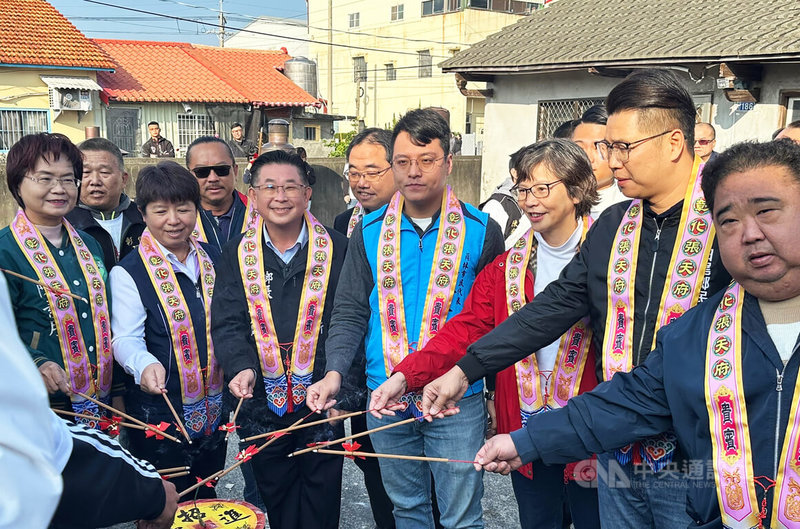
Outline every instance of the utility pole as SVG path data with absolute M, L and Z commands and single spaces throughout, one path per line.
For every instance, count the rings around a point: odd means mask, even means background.
M 224 48 L 225 38 L 225 19 L 223 9 L 223 0 L 219 0 L 219 11 L 218 26 L 219 46 Z
M 332 113 L 333 97 L 333 0 L 328 0 L 328 42 L 329 42 L 327 67 L 328 69 L 328 107 Z
M 373 120 L 372 127 L 378 127 L 377 116 L 377 108 L 378 104 L 377 91 L 377 79 L 378 81 L 377 65 L 374 65 L 373 69 L 374 73 L 373 84 Z

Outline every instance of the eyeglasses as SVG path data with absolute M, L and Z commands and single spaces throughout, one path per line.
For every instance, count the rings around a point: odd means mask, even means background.
M 420 170 L 423 173 L 432 171 L 444 157 L 435 158 L 431 156 L 424 156 L 418 159 L 398 158 L 393 160 L 392 167 L 397 171 L 403 173 L 410 171 L 413 163 L 416 163 Z
M 42 177 L 24 176 L 28 179 L 43 187 L 50 188 L 54 188 L 59 184 L 65 189 L 77 189 L 80 185 L 80 181 L 72 177 L 55 178 L 53 177 Z
M 516 196 L 518 200 L 526 200 L 529 192 L 536 198 L 546 198 L 550 195 L 551 188 L 559 183 L 563 183 L 561 179 L 549 183 L 539 184 L 526 188 L 516 185 L 511 188 L 512 193 Z
M 195 167 L 192 171 L 198 179 L 203 179 L 208 178 L 212 170 L 213 170 L 218 177 L 224 177 L 229 175 L 231 170 L 232 165 L 222 164 L 224 165 L 206 166 L 201 166 Z
M 710 139 L 695 139 L 695 144 L 698 144 L 702 146 L 706 146 L 715 141 L 716 140 Z
M 603 140 L 594 143 L 603 161 L 609 161 L 611 157 L 616 153 L 617 160 L 621 163 L 625 163 L 629 160 L 630 150 L 639 146 L 648 141 L 670 133 L 674 128 L 661 133 L 632 142 L 610 142 Z
M 362 178 L 368 182 L 373 182 L 379 179 L 385 173 L 393 167 L 391 165 L 383 170 L 377 171 L 359 172 L 350 170 L 344 171 L 344 176 L 349 179 L 349 181 L 353 183 L 358 182 Z
M 274 197 L 278 195 L 279 192 L 282 188 L 284 195 L 288 198 L 296 198 L 300 197 L 307 186 L 298 184 L 276 185 L 269 183 L 264 185 L 256 186 L 251 185 L 252 188 L 258 190 L 263 190 L 268 197 Z

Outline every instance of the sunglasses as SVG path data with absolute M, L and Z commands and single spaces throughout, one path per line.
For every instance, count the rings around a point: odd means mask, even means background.
M 220 177 L 224 177 L 229 175 L 231 170 L 231 165 L 223 164 L 225 165 L 205 166 L 201 166 L 195 167 L 192 171 L 198 179 L 203 179 L 208 178 L 212 170 L 214 171 L 216 175 Z
M 695 143 L 700 145 L 702 146 L 705 146 L 713 142 L 715 140 L 705 139 L 697 139 L 696 138 Z

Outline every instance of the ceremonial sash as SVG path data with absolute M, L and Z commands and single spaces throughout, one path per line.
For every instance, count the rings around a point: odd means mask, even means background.
M 394 369 L 411 351 L 407 333 L 401 277 L 400 244 L 403 197 L 398 191 L 387 206 L 379 237 L 377 281 L 385 367 L 388 378 Z M 432 264 L 421 326 L 416 348 L 420 349 L 437 333 L 446 320 L 459 271 L 466 227 L 460 203 L 449 185 L 443 195 L 435 256 Z M 421 395 L 409 392 L 400 399 L 408 404 L 406 411 L 398 413 L 408 416 L 412 414 L 417 417 L 422 416 Z
M 254 226 L 258 215 L 258 213 L 251 200 L 248 200 L 246 206 L 246 212 L 242 222 L 242 225 L 237 233 L 243 233 L 248 229 Z M 198 209 L 195 227 L 191 235 L 200 242 L 208 243 L 209 239 L 202 224 L 200 212 Z
M 742 347 L 742 333 L 741 326 L 745 292 L 738 283 L 732 282 L 717 307 L 709 333 L 706 357 L 705 384 L 705 399 L 708 412 L 717 493 L 723 524 L 732 529 L 749 529 L 756 526 L 761 527 L 760 508 L 757 501 L 749 428 L 743 382 Z M 797 410 L 800 405 L 800 390 L 795 387 L 789 420 L 782 446 L 781 457 L 776 478 L 771 523 L 772 529 L 797 527 L 800 520 L 800 415 Z
M 522 425 L 524 428 L 530 416 L 546 410 L 565 406 L 567 401 L 578 393 L 583 372 L 591 344 L 592 334 L 587 317 L 572 326 L 561 338 L 549 385 L 556 390 L 551 392 L 550 387 L 541 388 L 540 374 L 535 353 L 516 363 L 515 367 Z M 524 288 L 525 272 L 530 262 L 533 266 L 535 279 L 535 269 L 537 245 L 532 228 L 510 248 L 506 258 L 505 269 L 505 277 L 507 308 L 509 316 L 520 309 L 526 303 Z M 584 217 L 581 243 L 592 221 L 590 217 Z
M 684 198 L 679 226 L 680 231 L 673 246 L 667 279 L 661 296 L 658 320 L 655 324 L 652 347 L 658 330 L 678 318 L 698 302 L 715 231 L 709 211 L 701 189 L 701 176 L 703 165 L 699 157 L 695 157 L 692 173 Z M 610 380 L 617 371 L 628 372 L 633 368 L 633 337 L 635 277 L 643 218 L 643 202 L 634 199 L 623 217 L 617 232 L 608 270 L 608 300 L 602 361 L 604 380 Z M 617 451 L 617 459 L 624 464 L 632 459 L 637 465 L 643 457 L 656 472 L 669 461 L 676 445 L 674 433 L 668 432 Z
M 221 369 L 216 360 L 211 333 L 211 307 L 215 278 L 215 272 L 212 261 L 195 239 L 190 237 L 190 245 L 196 250 L 200 266 L 200 275 L 203 291 L 207 353 L 206 369 L 201 368 L 195 328 L 189 308 L 172 266 L 147 228 L 142 234 L 138 251 L 160 304 L 169 321 L 167 325 L 180 377 L 182 406 L 185 426 L 192 438 L 213 433 L 216 429 L 221 415 L 223 379 Z
M 98 263 L 78 233 L 66 219 L 61 219 L 70 243 L 74 249 L 89 292 L 88 300 L 91 312 L 95 338 L 94 348 L 97 360 L 96 375 L 88 355 L 87 346 L 82 335 L 76 301 L 70 297 L 58 294 L 50 290 L 44 290 L 58 336 L 64 368 L 73 392 L 80 392 L 108 402 L 112 382 L 113 362 L 111 346 L 110 318 L 107 304 L 106 289 Z M 38 279 L 56 289 L 69 291 L 71 282 L 66 279 L 46 244 L 45 239 L 23 211 L 19 210 L 10 228 L 19 247 L 36 274 Z M 70 404 L 76 413 L 98 415 L 97 405 L 73 393 Z M 98 427 L 97 421 L 80 419 L 91 427 Z
M 364 210 L 362 205 L 358 201 L 352 211 L 350 219 L 348 223 L 347 232 L 347 236 L 349 239 L 355 227 L 362 219 L 364 214 Z
M 272 314 L 269 292 L 262 266 L 263 252 L 263 219 L 259 216 L 255 226 L 247 230 L 239 245 L 239 259 L 248 306 L 269 408 L 279 416 L 283 416 L 287 411 L 291 412 L 305 402 L 307 389 L 311 384 L 317 343 L 319 336 L 326 297 L 333 251 L 331 238 L 326 229 L 310 212 L 305 211 L 305 219 L 309 234 L 306 268 L 293 343 L 291 363 L 284 369 Z

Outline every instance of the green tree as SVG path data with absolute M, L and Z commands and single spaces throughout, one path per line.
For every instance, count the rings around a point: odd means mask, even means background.
M 343 158 L 348 147 L 353 139 L 358 133 L 357 124 L 353 122 L 353 127 L 351 131 L 344 133 L 336 133 L 334 139 L 328 140 L 323 140 L 323 145 L 332 149 L 327 156 L 336 158 L 339 157 Z

